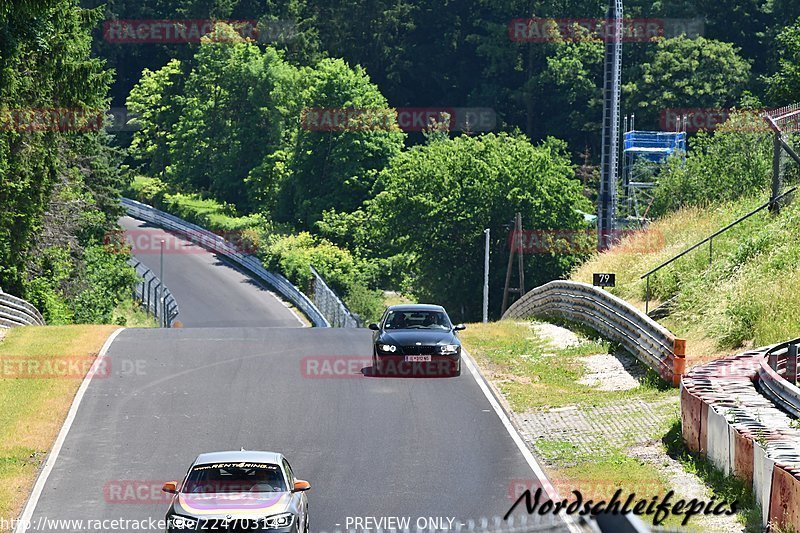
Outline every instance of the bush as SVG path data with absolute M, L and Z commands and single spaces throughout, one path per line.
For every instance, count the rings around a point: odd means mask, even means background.
M 303 290 L 310 292 L 313 278 L 309 266 L 313 266 L 320 274 L 329 286 L 337 293 L 353 312 L 361 316 L 365 321 L 377 318 L 384 308 L 380 291 L 368 289 L 372 279 L 373 265 L 356 257 L 347 250 L 314 236 L 307 232 L 298 234 L 271 238 L 271 243 L 262 249 L 260 255 L 266 267 L 281 272 L 291 281 Z
M 686 206 L 706 206 L 714 202 L 735 200 L 765 190 L 769 187 L 772 168 L 772 142 L 763 120 L 754 113 L 742 112 L 734 114 L 712 134 L 701 132 L 690 140 L 688 153 L 685 162 L 680 156 L 672 156 L 666 169 L 661 175 L 654 195 L 653 214 L 659 216 Z
M 131 298 L 132 289 L 138 278 L 134 268 L 127 263 L 128 255 L 117 253 L 99 245 L 88 246 L 84 255 L 85 265 L 85 271 L 82 276 L 86 286 L 77 296 L 72 303 L 74 319 L 75 323 L 111 323 L 114 309 L 122 302 Z
M 25 296 L 27 300 L 40 310 L 47 324 L 91 323 L 102 324 L 111 323 L 113 311 L 120 303 L 131 300 L 133 287 L 138 278 L 134 269 L 127 262 L 129 255 L 101 245 L 94 244 L 88 246 L 73 260 L 69 249 L 65 247 L 53 247 L 46 249 L 39 260 L 40 275 L 27 282 Z
M 225 232 L 242 231 L 268 225 L 267 221 L 262 214 L 252 214 L 245 216 L 239 216 L 234 206 L 208 198 L 203 198 L 200 194 L 171 193 L 169 185 L 157 178 L 137 176 L 129 186 L 129 194 L 139 201 L 168 212 L 212 231 Z

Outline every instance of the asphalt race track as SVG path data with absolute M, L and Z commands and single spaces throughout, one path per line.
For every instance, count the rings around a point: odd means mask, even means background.
M 166 278 L 188 327 L 218 323 L 229 327 L 200 327 L 176 329 L 125 329 L 108 350 L 111 371 L 93 378 L 34 509 L 31 531 L 98 531 L 88 521 L 103 521 L 103 531 L 159 530 L 146 525 L 118 524 L 109 520 L 162 520 L 167 507 L 166 495 L 159 491 L 164 481 L 182 478 L 192 460 L 201 452 L 242 448 L 278 451 L 288 456 L 297 476 L 312 483 L 309 499 L 312 532 L 379 530 L 365 518 L 400 517 L 410 519 L 410 530 L 443 531 L 552 531 L 565 529 L 535 515 L 525 527 L 510 528 L 500 519 L 514 503 L 508 492 L 520 483 L 536 483 L 534 473 L 467 366 L 460 377 L 408 378 L 371 377 L 369 330 L 300 328 L 296 318 L 270 294 L 236 277 L 243 275 L 218 261 L 210 254 L 186 254 L 170 258 Z M 294 327 L 252 327 L 260 321 L 265 325 L 286 325 Z M 518 524 L 524 514 L 524 504 L 515 515 Z M 145 260 L 157 267 L 157 255 Z M 242 328 L 232 325 L 242 316 Z
M 160 239 L 166 240 L 164 259 L 164 282 L 179 304 L 180 314 L 177 319 L 185 327 L 229 326 L 278 327 L 299 327 L 303 324 L 273 293 L 219 256 L 144 222 L 125 216 L 120 223 L 134 243 L 135 256 L 158 276 L 160 271 Z
M 108 377 L 93 379 L 32 518 L 67 519 L 162 518 L 167 506 L 158 490 L 163 481 L 181 478 L 196 455 L 204 451 L 231 449 L 262 449 L 285 452 L 298 476 L 313 484 L 309 494 L 313 531 L 345 530 L 347 517 L 368 516 L 453 517 L 461 523 L 505 514 L 511 504 L 508 484 L 534 475 L 469 372 L 457 378 L 373 378 L 359 361 L 369 361 L 369 331 L 338 329 L 206 328 L 161 330 L 126 330 L 114 341 L 108 354 L 112 371 Z M 355 361 L 348 370 L 323 374 L 308 356 Z M 125 497 L 133 483 L 145 483 L 153 489 Z

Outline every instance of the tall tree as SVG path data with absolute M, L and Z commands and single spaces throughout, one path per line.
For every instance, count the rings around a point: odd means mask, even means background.
M 354 211 L 368 197 L 378 173 L 402 148 L 405 135 L 398 129 L 386 100 L 361 67 L 350 68 L 343 60 L 322 60 L 314 69 L 305 69 L 304 76 L 310 90 L 304 104 L 309 112 L 321 112 L 323 116 L 334 117 L 347 110 L 365 113 L 368 121 L 377 118 L 379 123 L 342 122 L 334 123 L 329 127 L 321 123 L 319 128 L 307 119 L 298 131 L 289 166 L 289 175 L 283 184 L 276 216 L 280 221 L 293 222 L 308 228 L 321 219 L 324 210 Z M 390 121 L 382 120 L 388 116 Z
M 49 0 L 37 2 L 18 1 L 0 6 L 0 107 L 3 125 L 0 129 L 0 226 L 0 287 L 12 292 L 23 293 L 26 267 L 33 241 L 42 231 L 44 216 L 55 184 L 69 178 L 72 172 L 93 172 L 89 166 L 79 166 L 79 160 L 85 153 L 80 146 L 87 137 L 96 136 L 100 117 L 107 104 L 106 94 L 111 75 L 101 60 L 90 57 L 90 29 L 99 18 L 99 12 L 80 9 L 75 0 Z
M 580 182 L 576 180 L 564 143 L 550 139 L 539 145 L 533 145 L 523 136 L 485 134 L 477 137 L 461 136 L 451 140 L 435 140 L 429 144 L 414 147 L 395 158 L 381 175 L 379 187 L 382 192 L 367 203 L 365 220 L 373 224 L 374 238 L 385 252 L 399 250 L 411 254 L 413 258 L 406 271 L 410 287 L 421 300 L 434 300 L 447 306 L 459 320 L 476 320 L 480 315 L 480 295 L 482 286 L 483 230 L 490 227 L 493 240 L 493 258 L 491 286 L 495 295 L 491 300 L 497 302 L 509 252 L 508 225 L 517 211 L 522 213 L 524 225 L 542 239 L 560 232 L 569 235 L 580 234 L 584 223 L 580 210 L 590 210 L 591 206 L 581 193 Z M 534 286 L 564 274 L 577 261 L 576 249 L 542 248 L 526 258 L 526 284 Z
M 626 108 L 635 112 L 640 129 L 658 129 L 660 114 L 669 108 L 704 108 L 709 109 L 730 107 L 737 104 L 750 79 L 750 66 L 733 45 L 700 37 L 693 39 L 682 37 L 660 40 L 654 50 L 651 59 L 638 67 L 639 75 L 623 87 L 627 103 Z
M 787 27 L 777 36 L 778 50 L 778 59 L 777 72 L 766 78 L 769 96 L 775 105 L 783 105 L 800 101 L 800 18 L 792 25 Z

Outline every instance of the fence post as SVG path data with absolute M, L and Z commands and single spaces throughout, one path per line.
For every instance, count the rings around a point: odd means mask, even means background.
M 152 298 L 151 299 L 152 287 L 152 282 L 154 278 L 150 278 L 149 280 L 146 280 L 146 292 L 147 296 L 146 311 L 148 316 L 150 316 L 150 309 Z M 155 311 L 152 315 L 155 316 Z
M 781 159 L 782 151 L 782 147 L 780 141 L 780 134 L 775 132 L 773 139 L 773 167 L 772 186 L 769 210 L 774 213 L 778 212 L 780 208 L 777 198 L 779 196 L 782 185 L 782 163 Z
M 711 266 L 713 262 L 713 237 L 709 239 L 709 266 Z

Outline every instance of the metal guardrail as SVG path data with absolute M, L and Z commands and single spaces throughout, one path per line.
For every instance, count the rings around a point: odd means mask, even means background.
M 198 245 L 224 256 L 234 263 L 248 271 L 274 289 L 280 294 L 291 302 L 307 316 L 315 327 L 330 327 L 330 323 L 309 298 L 283 276 L 266 270 L 260 260 L 252 255 L 244 254 L 222 237 L 197 225 L 185 221 L 177 217 L 131 199 L 123 198 L 121 203 L 130 216 L 178 233 L 182 237 Z
M 363 323 L 359 316 L 351 312 L 347 306 L 327 284 L 320 274 L 312 267 L 310 267 L 313 278 L 313 301 L 317 307 L 327 319 L 332 327 L 347 328 L 358 328 L 363 327 Z
M 30 303 L 20 298 L 4 293 L 0 288 L 0 328 L 8 328 L 29 325 L 44 325 L 45 322 L 40 312 Z
M 571 281 L 553 281 L 532 290 L 513 304 L 502 318 L 524 318 L 532 316 L 555 316 L 586 325 L 610 340 L 617 342 L 638 359 L 656 371 L 667 381 L 677 386 L 685 369 L 685 340 L 677 338 L 668 330 L 627 302 L 599 288 L 583 283 Z
M 171 328 L 179 314 L 179 305 L 167 287 L 163 285 L 161 280 L 147 267 L 136 259 L 132 258 L 130 263 L 142 279 L 136 285 L 134 289 L 134 298 L 138 300 L 147 313 L 152 315 L 158 320 L 160 327 Z
M 800 344 L 800 337 L 774 346 L 767 350 L 760 363 L 758 371 L 760 388 L 763 394 L 769 398 L 775 404 L 796 418 L 800 418 L 800 388 L 796 386 L 798 374 L 797 364 L 798 344 Z

